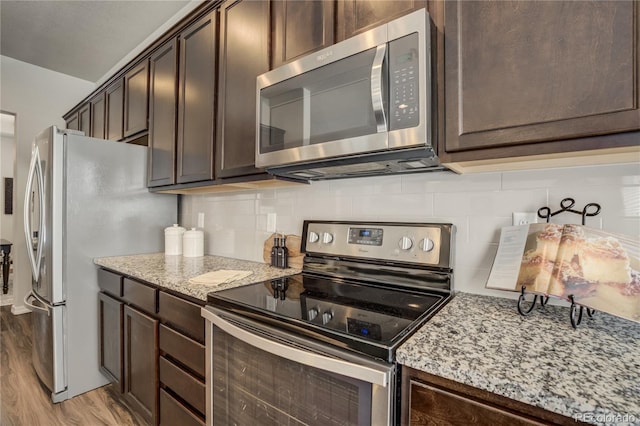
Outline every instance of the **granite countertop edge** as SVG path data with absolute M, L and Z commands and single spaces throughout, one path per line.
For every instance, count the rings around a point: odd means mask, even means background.
M 264 263 L 220 256 L 206 255 L 201 257 L 187 258 L 179 255 L 175 256 L 167 256 L 162 253 L 153 253 L 151 254 L 141 254 L 94 258 L 94 264 L 118 273 L 206 302 L 209 293 L 291 275 L 299 273 L 299 269 L 293 268 L 279 269 Z M 251 271 L 250 275 L 242 279 L 218 285 L 206 285 L 189 283 L 190 279 L 205 273 L 221 269 Z

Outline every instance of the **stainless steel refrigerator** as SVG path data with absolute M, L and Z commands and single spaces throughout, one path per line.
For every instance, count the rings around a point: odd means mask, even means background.
M 33 326 L 33 365 L 40 379 L 52 393 L 52 402 L 59 402 L 109 383 L 99 370 L 99 335 L 97 270 L 92 260 L 96 257 L 157 252 L 163 250 L 163 228 L 177 221 L 177 196 L 148 193 L 146 187 L 147 147 L 85 137 L 78 132 L 50 127 L 37 136 L 33 144 L 25 197 L 25 233 L 32 272 L 32 289 L 24 301 L 32 308 Z

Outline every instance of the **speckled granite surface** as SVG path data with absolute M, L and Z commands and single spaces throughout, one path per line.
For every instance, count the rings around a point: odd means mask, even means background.
M 459 293 L 454 299 L 397 350 L 397 361 L 407 366 L 485 390 L 573 418 L 596 424 L 640 424 L 640 325 L 598 312 L 592 320 L 585 316 L 577 331 L 571 328 L 568 308 L 549 306 L 526 317 L 522 317 L 517 313 L 515 300 Z
M 206 301 L 208 292 L 221 290 L 298 273 L 298 269 L 283 269 L 275 268 L 263 263 L 254 262 L 217 256 L 206 256 L 198 258 L 185 258 L 181 256 L 166 256 L 162 253 L 98 258 L 93 259 L 95 264 L 126 275 Z M 215 286 L 190 284 L 188 280 L 193 277 L 219 269 L 253 271 L 251 275 L 243 279 Z

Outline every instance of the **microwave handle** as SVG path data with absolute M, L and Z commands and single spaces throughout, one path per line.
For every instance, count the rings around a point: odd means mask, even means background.
M 372 105 L 377 126 L 377 133 L 387 132 L 387 122 L 384 109 L 383 96 L 383 63 L 385 58 L 387 45 L 384 44 L 377 46 L 376 51 L 371 70 L 371 93 Z

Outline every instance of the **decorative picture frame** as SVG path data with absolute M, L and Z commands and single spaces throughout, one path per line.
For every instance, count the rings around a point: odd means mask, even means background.
M 9 215 L 13 214 L 13 177 L 4 177 L 4 214 Z

